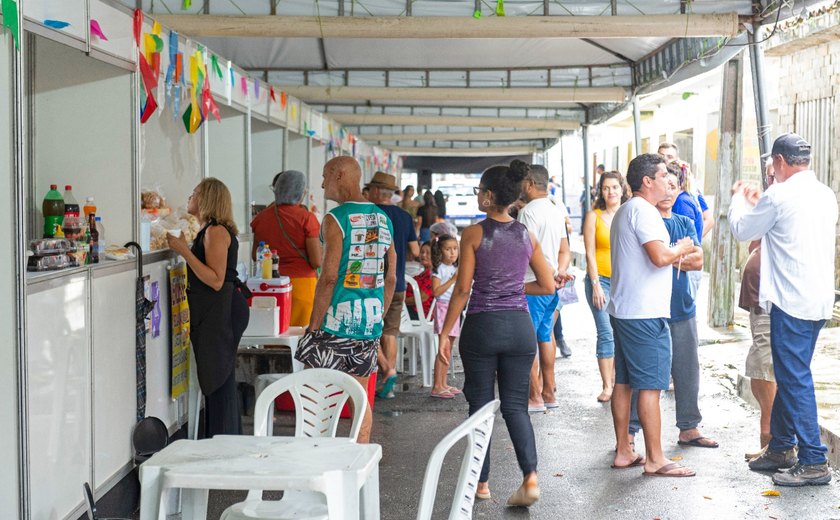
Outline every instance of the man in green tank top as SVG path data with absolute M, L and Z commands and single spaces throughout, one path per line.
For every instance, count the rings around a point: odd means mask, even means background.
M 334 369 L 347 373 L 357 379 L 363 387 L 367 388 L 369 376 L 375 371 L 384 311 L 390 305 L 396 281 L 396 255 L 393 245 L 393 229 L 391 221 L 383 211 L 363 197 L 360 188 L 361 170 L 355 158 L 342 156 L 332 159 L 324 166 L 322 187 L 327 199 L 337 202 L 339 206 L 329 211 L 322 223 L 321 236 L 324 247 L 321 274 L 316 286 L 313 310 L 308 328 L 298 347 L 295 358 L 309 367 Z M 368 442 L 372 416 L 368 407 L 357 442 Z

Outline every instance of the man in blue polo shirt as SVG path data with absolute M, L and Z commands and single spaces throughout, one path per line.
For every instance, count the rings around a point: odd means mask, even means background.
M 702 435 L 698 428 L 702 419 L 698 401 L 700 372 L 698 354 L 699 341 L 697 332 L 695 299 L 690 287 L 690 281 L 687 272 L 700 272 L 703 267 L 703 252 L 699 242 L 694 224 L 690 218 L 671 212 L 679 190 L 679 173 L 675 166 L 669 166 L 667 197 L 656 205 L 668 230 L 672 245 L 682 238 L 689 237 L 694 245 L 694 250 L 685 256 L 674 265 L 672 281 L 671 312 L 669 323 L 672 348 L 671 376 L 674 382 L 676 413 L 676 425 L 680 431 L 678 444 L 687 446 L 717 448 L 717 442 Z

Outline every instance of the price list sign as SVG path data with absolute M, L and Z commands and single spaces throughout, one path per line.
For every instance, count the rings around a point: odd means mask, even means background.
M 172 324 L 171 329 L 172 338 L 171 345 L 171 398 L 176 399 L 187 391 L 189 379 L 190 341 L 190 315 L 186 292 L 187 280 L 187 268 L 185 263 L 180 263 L 169 269 L 169 280 Z

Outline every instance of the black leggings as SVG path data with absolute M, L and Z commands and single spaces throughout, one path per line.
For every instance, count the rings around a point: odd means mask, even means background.
M 495 386 L 498 382 L 501 413 L 507 426 L 519 465 L 524 475 L 537 470 L 537 456 L 534 432 L 528 412 L 529 379 L 531 367 L 535 357 L 537 341 L 531 319 L 527 311 L 497 311 L 468 314 L 464 323 L 460 337 L 459 350 L 465 372 L 464 394 L 469 404 L 470 416 L 495 398 Z M 489 479 L 490 453 L 489 447 L 479 480 L 484 483 Z

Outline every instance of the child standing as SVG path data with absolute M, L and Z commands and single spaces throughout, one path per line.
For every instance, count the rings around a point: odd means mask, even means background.
M 457 265 L 459 253 L 458 239 L 450 235 L 442 235 L 437 238 L 432 247 L 432 262 L 433 266 L 432 281 L 433 294 L 436 299 L 434 318 L 435 333 L 440 334 L 447 312 L 458 270 Z M 451 346 L 460 332 L 460 323 L 456 322 L 449 335 L 450 343 L 440 349 L 435 359 L 434 372 L 434 381 L 431 396 L 437 398 L 450 399 L 460 392 L 457 388 L 447 385 L 448 368 L 450 363 Z

